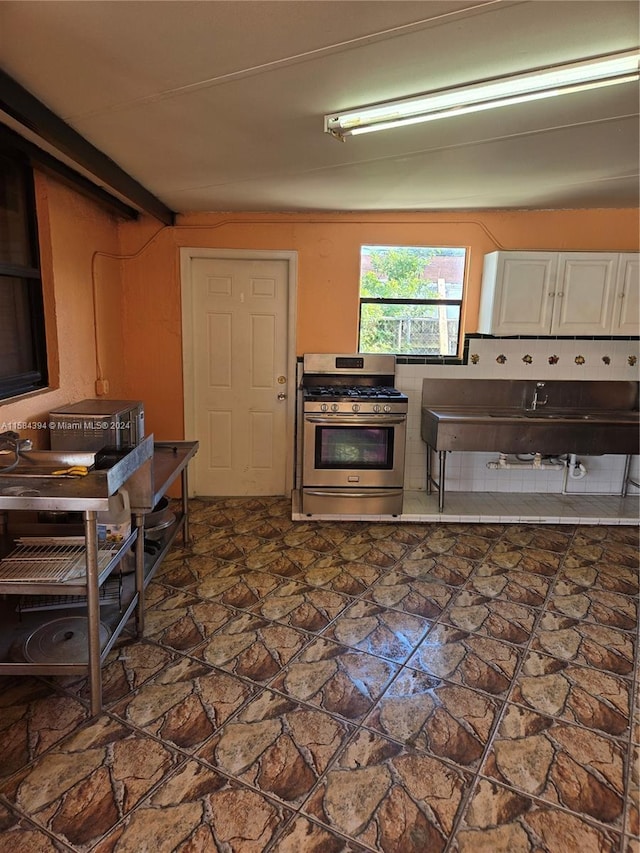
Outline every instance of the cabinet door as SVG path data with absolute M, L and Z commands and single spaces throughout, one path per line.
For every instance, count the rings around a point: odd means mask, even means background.
M 500 335 L 515 335 L 522 334 L 545 335 L 550 333 L 553 296 L 557 265 L 557 257 L 556 253 L 532 252 L 497 253 L 490 333 Z M 483 288 L 489 283 L 483 282 Z
M 613 297 L 618 261 L 618 255 L 614 253 L 560 253 L 558 275 L 553 315 L 552 331 L 557 334 L 566 335 L 605 335 L 610 334 L 613 305 Z
M 640 334 L 640 256 L 636 253 L 620 254 L 614 300 L 612 335 L 629 335 L 636 336 Z

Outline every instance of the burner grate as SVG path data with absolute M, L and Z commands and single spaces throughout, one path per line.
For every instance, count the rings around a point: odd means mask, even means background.
M 329 386 L 310 386 L 305 388 L 305 396 L 328 400 L 346 398 L 362 398 L 384 400 L 402 397 L 402 393 L 398 390 L 392 387 L 384 386 L 376 386 L 354 385 L 348 386 L 333 385 Z

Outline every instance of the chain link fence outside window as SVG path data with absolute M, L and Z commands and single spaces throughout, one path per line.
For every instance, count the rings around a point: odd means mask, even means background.
M 361 246 L 360 307 L 359 351 L 432 356 L 454 356 L 458 354 L 461 330 L 460 325 L 467 251 L 462 247 L 374 246 Z
M 372 340 L 370 351 L 375 352 L 399 353 L 415 355 L 456 355 L 457 351 L 459 331 L 459 319 L 445 319 L 441 321 L 433 318 L 407 317 L 385 317 L 367 318 L 363 315 L 361 326 L 361 340 Z

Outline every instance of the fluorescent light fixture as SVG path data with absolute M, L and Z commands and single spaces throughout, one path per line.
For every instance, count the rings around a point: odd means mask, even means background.
M 490 81 L 438 91 L 422 96 L 392 101 L 325 116 L 325 131 L 339 138 L 461 115 L 638 80 L 640 53 L 636 50 L 602 57 L 496 79 Z

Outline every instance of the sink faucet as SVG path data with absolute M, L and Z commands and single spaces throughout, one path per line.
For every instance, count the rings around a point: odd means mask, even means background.
M 538 406 L 544 406 L 548 401 L 548 395 L 543 398 L 545 399 L 539 399 L 539 394 L 541 389 L 545 387 L 545 382 L 537 382 L 535 388 L 532 401 L 530 406 L 531 410 L 536 410 Z
M 0 470 L 4 473 L 11 471 L 19 464 L 21 452 L 27 452 L 32 450 L 33 445 L 31 439 L 21 439 L 18 433 L 14 431 L 5 431 L 0 434 L 0 450 L 9 451 L 13 453 L 15 458 L 9 465 L 4 466 L 0 466 Z
M 0 448 L 16 451 L 28 451 L 32 449 L 33 445 L 31 439 L 21 439 L 18 433 L 14 431 L 6 431 L 1 433 L 0 434 Z

